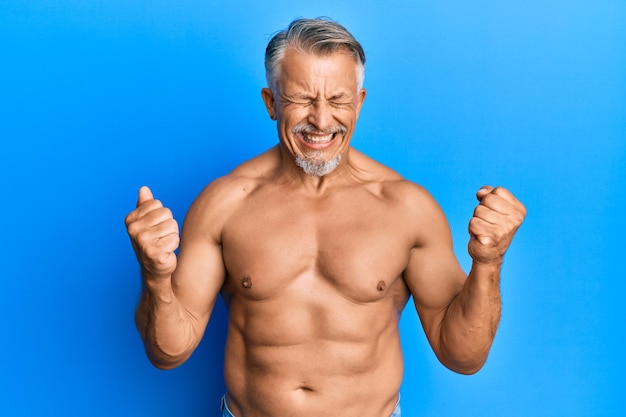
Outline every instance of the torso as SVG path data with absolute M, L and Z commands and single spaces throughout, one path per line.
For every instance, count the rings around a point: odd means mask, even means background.
M 345 181 L 318 195 L 311 195 L 288 181 L 279 181 L 270 176 L 251 176 L 240 182 L 245 191 L 223 228 L 221 244 L 227 275 L 222 294 L 229 308 L 229 324 L 225 362 L 225 378 L 229 396 L 229 406 L 237 417 L 339 415 L 343 416 L 378 417 L 390 415 L 396 403 L 403 372 L 403 362 L 398 329 L 399 316 L 410 295 L 402 276 L 416 239 L 407 229 L 407 211 L 400 194 L 405 182 L 396 175 L 371 163 L 366 180 Z

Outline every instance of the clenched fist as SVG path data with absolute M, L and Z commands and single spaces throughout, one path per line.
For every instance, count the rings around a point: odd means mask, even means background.
M 484 186 L 476 194 L 479 204 L 474 211 L 474 215 L 469 224 L 470 240 L 468 246 L 469 253 L 476 263 L 499 263 L 510 244 L 514 235 L 526 216 L 526 208 L 507 190 L 500 187 L 495 188 L 488 186 Z
M 176 268 L 177 260 L 174 252 L 178 247 L 180 239 L 178 225 L 170 210 L 162 205 L 160 201 L 154 199 L 152 193 L 148 187 L 142 187 L 139 191 L 139 195 L 136 209 L 125 218 L 126 227 L 138 260 L 144 270 L 153 279 L 170 277 Z

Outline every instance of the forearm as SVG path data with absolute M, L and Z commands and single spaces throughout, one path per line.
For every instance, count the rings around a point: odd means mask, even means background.
M 177 299 L 172 289 L 171 278 L 165 278 L 157 280 L 147 280 L 144 276 L 141 297 L 135 313 L 136 325 L 144 343 L 148 357 L 155 366 L 162 369 L 171 369 L 183 363 L 191 354 L 195 348 L 199 339 L 196 334 L 193 323 L 193 318 L 184 308 Z
M 472 269 L 465 282 L 461 291 L 453 300 L 445 311 L 441 324 L 439 342 L 439 356 L 442 363 L 456 372 L 470 374 L 477 372 L 485 363 L 499 324 L 501 313 L 500 278 L 500 262 L 484 264 L 474 262 Z

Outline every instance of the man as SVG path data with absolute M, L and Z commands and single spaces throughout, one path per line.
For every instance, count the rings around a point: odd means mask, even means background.
M 504 188 L 483 187 L 476 193 L 479 201 L 469 225 L 469 252 L 474 261 L 469 276 L 462 271 L 453 253 L 450 229 L 440 208 L 425 190 L 352 148 L 350 142 L 366 93 L 362 87 L 365 58 L 363 49 L 345 28 L 329 20 L 302 20 L 272 38 L 266 52 L 267 87 L 261 93 L 270 118 L 277 121 L 279 144 L 207 186 L 190 208 L 182 231 L 178 258 L 174 252 L 179 246 L 178 224 L 146 186 L 140 190 L 137 207 L 125 220 L 141 268 L 144 286 L 135 319 L 151 362 L 165 370 L 182 364 L 198 346 L 220 292 L 229 310 L 224 372 L 227 391 L 222 404 L 223 416 L 252 417 L 307 416 L 399 417 L 399 393 L 404 368 L 397 321 L 411 294 L 428 340 L 441 363 L 456 372 L 468 374 L 477 372 L 485 362 L 499 322 L 501 306 L 499 284 L 502 258 L 525 215 L 525 207 Z

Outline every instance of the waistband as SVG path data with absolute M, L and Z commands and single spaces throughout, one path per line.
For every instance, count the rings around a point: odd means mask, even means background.
M 226 395 L 223 395 L 221 399 L 221 405 L 222 417 L 235 417 L 229 409 L 226 400 Z M 400 396 L 399 397 L 396 406 L 390 417 L 401 417 Z

